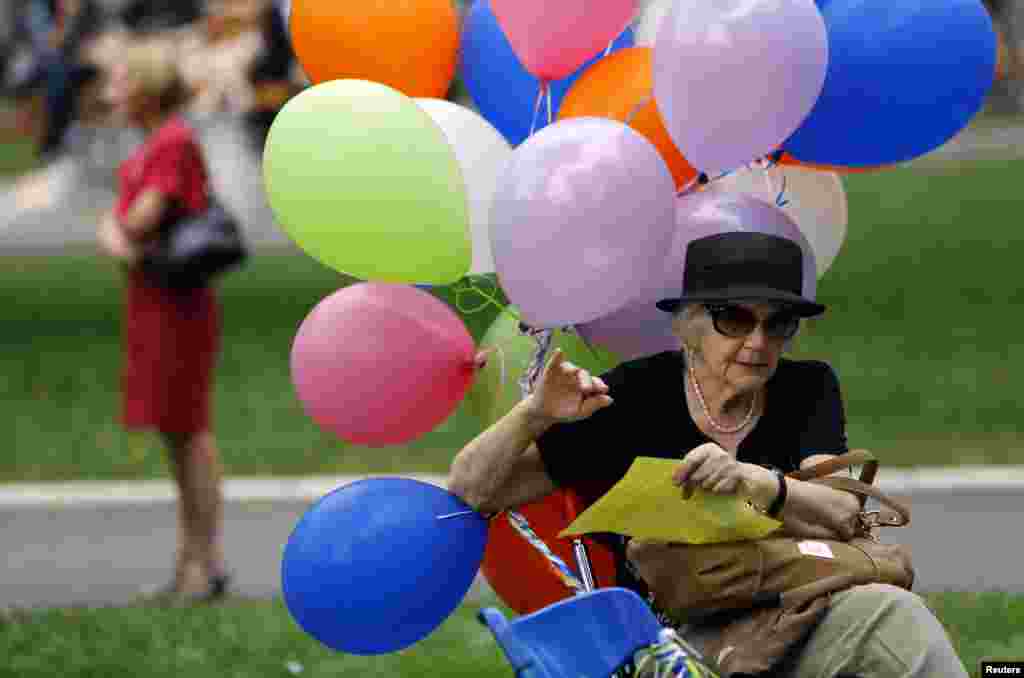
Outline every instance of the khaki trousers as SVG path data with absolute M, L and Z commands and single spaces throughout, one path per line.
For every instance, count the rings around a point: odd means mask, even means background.
M 804 644 L 772 674 L 776 678 L 966 678 L 968 674 L 952 646 L 943 626 L 918 595 L 900 588 L 883 584 L 871 584 L 855 587 L 833 595 L 829 611 Z M 715 627 L 692 626 L 680 630 L 686 639 L 701 649 L 705 640 L 715 633 Z

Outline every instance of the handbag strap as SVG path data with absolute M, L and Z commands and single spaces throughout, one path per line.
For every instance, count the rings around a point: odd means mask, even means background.
M 862 512 L 868 497 L 874 498 L 889 511 L 884 510 L 862 513 L 862 520 L 867 528 L 882 526 L 900 527 L 910 524 L 910 511 L 906 505 L 889 497 L 872 485 L 876 476 L 879 464 L 877 458 L 868 450 L 853 450 L 808 468 L 788 473 L 787 477 L 799 480 L 809 481 L 852 493 L 859 496 Z M 832 477 L 825 477 L 844 468 L 858 464 L 863 466 L 859 479 Z
M 787 474 L 787 477 L 799 480 L 808 480 L 829 475 L 844 468 L 856 465 L 863 465 L 859 481 L 869 485 L 873 483 L 878 469 L 879 463 L 876 457 L 868 450 L 859 449 L 850 451 L 805 469 L 801 469 Z
M 883 510 L 868 512 L 862 512 L 861 516 L 865 527 L 869 528 L 878 526 L 899 527 L 908 525 L 910 521 L 910 511 L 906 505 L 886 495 L 873 486 L 848 478 L 831 477 L 814 479 L 810 481 L 860 496 L 862 511 L 866 502 L 867 497 L 873 497 L 889 511 Z

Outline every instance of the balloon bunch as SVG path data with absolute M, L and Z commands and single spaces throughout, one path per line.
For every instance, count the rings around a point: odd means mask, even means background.
M 518 361 L 531 350 L 522 325 L 544 332 L 579 365 L 601 372 L 622 360 L 679 347 L 666 317 L 653 303 L 678 292 L 688 242 L 725 230 L 750 230 L 784 236 L 798 242 L 806 253 L 805 294 L 813 299 L 816 283 L 842 249 L 848 210 L 839 173 L 882 169 L 929 152 L 957 134 L 979 110 L 995 75 L 997 48 L 991 21 L 980 0 L 720 0 L 656 0 L 641 11 L 637 0 L 474 0 L 461 23 L 450 0 L 374 0 L 363 3 L 293 0 L 290 25 L 295 53 L 313 84 L 286 103 L 268 133 L 263 160 L 265 189 L 277 221 L 303 250 L 324 264 L 361 281 L 323 299 L 300 325 L 290 354 L 293 382 L 307 413 L 319 426 L 350 442 L 373 446 L 405 443 L 437 427 L 462 402 L 486 426 L 508 411 L 521 395 L 494 363 L 482 368 L 472 339 L 458 315 L 422 287 L 463 283 L 493 272 L 510 303 L 483 341 L 504 343 Z M 476 110 L 443 99 L 459 74 Z
M 479 1 L 468 10 L 461 32 L 450 0 L 415 0 L 347 5 L 321 0 L 295 0 L 289 22 L 295 53 L 313 84 L 285 104 L 268 133 L 263 156 L 264 185 L 276 220 L 304 251 L 325 265 L 364 282 L 340 290 L 319 303 L 298 329 L 291 353 L 292 381 L 308 415 L 321 427 L 349 442 L 372 446 L 403 444 L 437 427 L 458 406 L 472 382 L 476 364 L 472 339 L 458 316 L 428 292 L 431 285 L 448 285 L 496 272 L 493 234 L 494 196 L 513 154 L 513 144 L 551 121 L 564 93 L 589 69 L 619 49 L 631 46 L 635 0 L 613 0 L 595 10 L 580 0 L 551 7 L 538 2 Z M 443 99 L 458 71 L 486 115 Z M 656 155 L 636 133 L 632 141 L 656 172 L 662 172 Z M 629 244 L 621 234 L 610 246 Z M 653 254 L 657 241 L 640 253 Z M 522 134 L 507 125 L 514 118 Z M 663 214 L 672 207 L 662 200 Z

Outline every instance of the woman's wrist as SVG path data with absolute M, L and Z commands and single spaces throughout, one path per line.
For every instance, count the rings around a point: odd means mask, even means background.
M 529 432 L 531 440 L 535 440 L 542 435 L 557 422 L 557 420 L 545 414 L 538 408 L 535 397 L 532 393 L 524 399 L 516 406 L 521 414 L 523 421 Z
M 747 498 L 750 502 L 763 511 L 767 511 L 780 495 L 780 484 L 777 476 L 772 469 L 754 464 L 747 464 Z

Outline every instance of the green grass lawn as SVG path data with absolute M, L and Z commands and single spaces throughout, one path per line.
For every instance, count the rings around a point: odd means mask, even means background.
M 19 139 L 17 140 L 6 140 L 0 144 L 0 182 L 12 178 L 37 166 L 31 142 L 27 139 Z
M 238 602 L 220 606 L 183 609 L 145 607 L 60 609 L 14 613 L 0 618 L 0 678 L 43 678 L 58 672 L 66 678 L 119 676 L 174 677 L 185 675 L 197 678 L 330 677 L 392 676 L 396 678 L 419 678 L 423 676 L 509 677 L 513 673 L 489 632 L 475 618 L 479 605 L 465 604 L 428 638 L 400 652 L 372 657 L 360 657 L 333 652 L 299 630 L 279 599 L 267 602 Z M 980 659 L 1021 659 L 1024 655 L 1024 597 L 996 593 L 936 593 L 925 598 L 947 628 L 956 650 L 973 676 L 977 676 Z
M 820 283 L 819 298 L 830 305 L 830 313 L 804 330 L 796 349 L 797 356 L 826 359 L 836 367 L 844 388 L 851 445 L 873 449 L 887 466 L 1024 463 L 1024 440 L 1017 401 L 1024 371 L 1020 358 L 1024 288 L 1015 275 L 1024 250 L 1024 195 L 1019 186 L 1024 163 L 1002 161 L 925 169 L 902 169 L 847 177 L 851 219 L 848 239 L 835 264 Z M 7 447 L 0 459 L 0 481 L 154 477 L 166 474 L 159 448 L 151 438 L 127 436 L 118 427 L 121 278 L 113 264 L 87 254 L 48 258 L 0 257 L 0 411 L 6 412 Z M 456 450 L 479 430 L 461 410 L 433 432 L 407 446 L 375 450 L 345 445 L 318 431 L 301 410 L 289 380 L 288 355 L 295 330 L 312 306 L 348 280 L 303 255 L 259 254 L 247 269 L 224 282 L 225 350 L 219 367 L 215 405 L 216 428 L 229 475 L 359 472 L 444 472 Z M 466 318 L 473 335 L 480 338 L 495 313 L 492 309 Z

